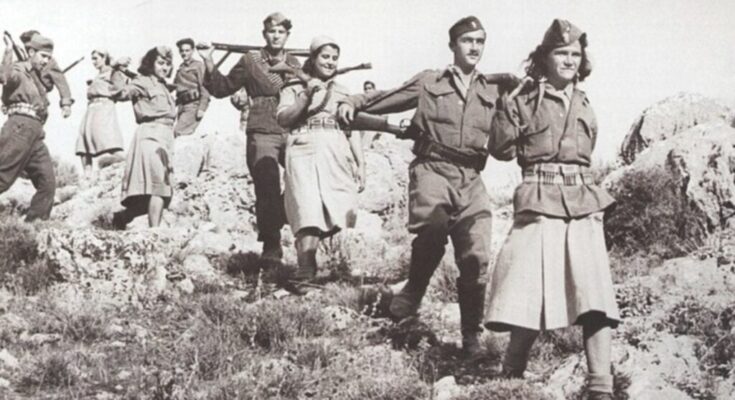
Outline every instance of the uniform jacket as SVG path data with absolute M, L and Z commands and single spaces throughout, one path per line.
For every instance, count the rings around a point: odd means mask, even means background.
M 124 75 L 119 71 L 114 71 L 112 76 L 114 91 L 113 100 L 133 101 L 133 108 L 137 124 L 159 119 L 174 120 L 176 116 L 176 108 L 174 99 L 165 83 L 153 76 L 147 76 L 139 75 L 126 85 Z
M 222 98 L 231 95 L 244 86 L 251 99 L 247 129 L 247 133 L 265 133 L 282 134 L 286 132 L 276 121 L 276 114 L 279 93 L 284 84 L 284 79 L 282 75 L 268 72 L 269 67 L 275 64 L 275 60 L 270 60 L 266 49 L 256 52 L 247 52 L 225 77 L 216 69 L 205 74 L 204 85 L 213 97 Z M 289 65 L 296 66 L 300 65 L 297 59 L 291 55 L 286 55 L 286 61 Z
M 477 73 L 464 96 L 457 88 L 452 75 L 451 67 L 443 70 L 429 70 L 419 73 L 399 88 L 389 91 L 378 91 L 350 96 L 345 102 L 351 104 L 355 109 L 377 114 L 394 113 L 417 108 L 411 122 L 432 140 L 468 152 L 485 151 L 490 130 L 491 121 L 495 112 L 495 103 L 498 95 L 496 86 L 487 82 L 482 74 Z
M 532 89 L 521 93 L 508 105 L 501 100 L 499 104 L 502 111 L 497 112 L 493 121 L 488 148 L 492 155 L 501 160 L 511 160 L 515 157 L 519 165 L 526 170 L 537 164 L 546 163 L 568 164 L 589 167 L 597 136 L 597 125 L 594 112 L 585 93 L 575 87 L 568 102 L 568 113 L 563 92 L 555 91 L 543 82 Z M 534 183 L 523 183 L 517 188 L 514 198 L 515 212 L 532 211 L 559 217 L 578 217 L 602 210 L 615 201 L 608 193 L 591 182 L 572 186 Z
M 87 98 L 90 99 L 103 97 L 104 98 L 109 98 L 113 96 L 113 79 L 112 81 L 113 72 L 112 68 L 108 66 L 104 66 L 97 76 L 88 83 L 87 90 Z
M 344 101 L 349 94 L 348 90 L 340 84 L 332 80 L 328 84 L 329 97 L 322 108 L 318 111 L 309 116 L 309 118 L 323 118 L 332 117 L 336 119 L 337 109 L 339 102 Z M 300 82 L 292 82 L 283 88 L 280 95 L 280 99 L 278 109 L 278 113 L 294 105 L 298 96 L 305 95 L 305 85 Z M 326 93 L 314 94 L 313 102 L 320 103 Z M 301 121 L 300 125 L 302 125 L 307 121 Z M 298 126 L 291 127 L 291 129 L 299 128 Z
M 44 121 L 48 114 L 48 102 L 46 89 L 42 82 L 38 72 L 33 69 L 29 61 L 23 61 L 4 66 L 3 71 L 3 87 L 2 98 L 3 104 L 7 107 L 19 103 L 24 103 L 32 105 L 39 117 Z
M 71 93 L 67 82 L 64 75 L 55 59 L 53 57 L 42 71 L 40 77 L 46 91 L 49 92 L 56 86 L 59 92 L 60 102 L 60 106 L 71 106 L 74 101 L 71 96 Z M 13 53 L 12 49 L 8 49 L 4 54 L 2 62 L 2 65 L 10 67 L 13 63 Z
M 177 100 L 184 93 L 191 91 L 196 91 L 199 95 L 199 105 L 198 109 L 205 112 L 209 103 L 210 97 L 209 93 L 203 84 L 205 72 L 205 65 L 200 61 L 191 59 L 189 63 L 182 63 L 176 73 L 174 80 L 174 84 L 176 87 Z

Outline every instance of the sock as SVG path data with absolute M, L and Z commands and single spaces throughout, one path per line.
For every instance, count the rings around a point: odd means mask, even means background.
M 609 393 L 613 393 L 613 376 L 610 374 L 594 374 L 592 373 L 588 375 L 588 389 L 590 392 Z

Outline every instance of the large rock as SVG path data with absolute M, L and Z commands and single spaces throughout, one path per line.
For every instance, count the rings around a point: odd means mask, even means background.
M 677 188 L 676 192 L 681 194 L 686 202 L 691 206 L 695 215 L 702 215 L 702 226 L 706 226 L 709 230 L 727 226 L 729 221 L 735 212 L 735 129 L 721 120 L 698 125 L 665 140 L 653 143 L 650 148 L 638 155 L 632 164 L 614 171 L 606 178 L 604 185 L 613 192 L 620 186 L 627 173 L 652 171 L 656 169 L 670 175 Z
M 731 119 L 731 110 L 726 106 L 716 101 L 697 94 L 680 93 L 653 105 L 644 111 L 637 119 L 624 139 L 621 147 L 620 156 L 625 164 L 632 164 L 641 152 L 655 143 L 675 136 L 696 125 L 712 121 L 725 121 Z

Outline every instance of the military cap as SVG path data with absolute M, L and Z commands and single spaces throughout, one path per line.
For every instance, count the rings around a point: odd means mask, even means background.
M 176 44 L 177 47 L 180 48 L 184 45 L 187 44 L 194 48 L 195 46 L 194 40 L 191 38 L 184 38 L 177 41 Z
M 172 51 L 169 47 L 165 46 L 157 46 L 156 49 L 157 53 L 163 58 L 170 63 L 171 62 L 173 61 L 173 55 Z
M 467 16 L 457 21 L 449 30 L 450 42 L 453 42 L 464 33 L 470 32 L 478 30 L 484 30 L 483 26 L 478 18 L 474 16 Z
M 37 51 L 53 52 L 54 45 L 52 40 L 43 36 L 39 34 L 35 34 L 37 35 L 32 36 L 31 40 L 28 42 L 27 47 L 34 49 Z
M 321 35 L 312 39 L 309 50 L 312 55 L 322 47 L 326 45 L 332 45 L 339 50 L 340 48 L 336 41 L 330 37 Z
M 31 38 L 36 35 L 40 33 L 36 30 L 29 30 L 24 32 L 20 35 L 20 39 L 23 44 L 30 42 Z
M 263 24 L 264 30 L 275 26 L 282 25 L 286 30 L 290 30 L 292 26 L 291 21 L 285 17 L 281 12 L 275 12 L 270 14 L 264 19 Z
M 584 41 L 587 35 L 577 27 L 566 20 L 560 19 L 555 19 L 545 33 L 541 46 L 548 48 L 554 48 L 568 45 L 578 40 Z

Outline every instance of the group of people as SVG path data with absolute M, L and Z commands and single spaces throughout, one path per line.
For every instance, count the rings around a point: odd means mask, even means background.
M 313 38 L 305 65 L 283 49 L 293 25 L 282 13 L 272 13 L 263 22 L 264 48 L 246 53 L 225 76 L 212 61 L 212 46 L 196 45 L 203 62 L 191 60 L 195 42 L 188 39 L 177 42 L 184 61 L 175 100 L 165 79 L 171 75 L 172 50 L 161 46 L 150 49 L 142 59 L 137 75 L 130 80 L 127 58 L 111 64 L 107 52 L 95 49 L 92 59 L 101 74 L 90 83 L 88 111 L 79 148 L 109 151 L 120 149 L 112 102 L 132 100 L 138 128 L 129 152 L 122 186 L 124 211 L 115 214 L 115 226 L 123 227 L 135 216 L 148 213 L 150 225 L 156 227 L 173 194 L 170 158 L 176 136 L 190 133 L 204 114 L 210 97 L 223 98 L 244 89 L 248 94 L 247 163 L 255 187 L 256 220 L 264 258 L 282 259 L 280 231 L 287 221 L 296 236 L 297 262 L 296 282 L 310 281 L 317 274 L 316 249 L 320 240 L 355 224 L 357 193 L 365 187 L 366 168 L 360 136 L 348 128 L 357 113 L 387 114 L 416 109 L 410 125 L 416 157 L 409 167 L 409 231 L 414 235 L 407 284 L 391 299 L 390 314 L 398 321 L 418 314 L 423 296 L 451 238 L 459 271 L 457 286 L 461 318 L 462 346 L 467 358 L 483 354 L 479 336 L 483 327 L 512 334 L 502 366 L 505 377 L 523 378 L 531 347 L 540 331 L 581 324 L 589 374 L 589 399 L 612 399 L 611 330 L 620 323 L 602 229 L 602 212 L 615 201 L 593 181 L 589 162 L 598 135 L 595 115 L 588 99 L 577 85 L 591 75 L 587 34 L 568 21 L 556 18 L 525 62 L 525 79 L 500 83 L 477 71 L 487 34 L 479 19 L 472 16 L 457 21 L 449 30 L 449 47 L 454 59 L 445 69 L 423 71 L 392 91 L 365 87 L 365 93 L 352 95 L 335 79 L 342 47 L 327 35 Z M 53 187 L 53 170 L 43 164 L 49 153 L 42 141 L 48 85 L 41 75 L 50 62 L 54 43 L 37 33 L 28 40 L 28 61 L 3 64 L 3 101 L 9 116 L 0 135 L 0 194 L 7 189 L 21 170 L 26 170 L 39 191 L 34 198 L 27 219 L 48 218 L 51 205 L 45 180 Z M 490 259 L 491 209 L 488 193 L 480 174 L 489 155 L 501 160 L 517 160 L 524 176 L 514 195 L 514 223 L 492 273 L 488 308 L 484 309 Z M 112 144 L 88 145 L 87 131 L 107 129 Z M 305 72 L 299 79 L 269 69 L 282 61 Z M 279 165 L 283 165 L 285 188 L 281 190 Z M 71 103 L 62 95 L 62 108 Z

